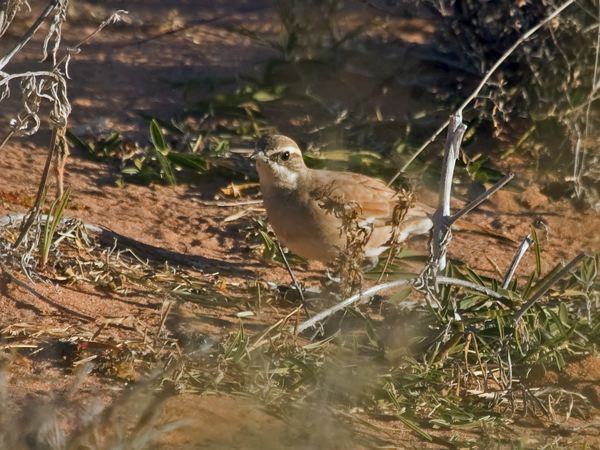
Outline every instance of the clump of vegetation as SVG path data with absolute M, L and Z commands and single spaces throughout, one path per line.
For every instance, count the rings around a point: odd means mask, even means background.
M 538 384 L 540 370 L 561 370 L 570 360 L 594 352 L 600 340 L 600 312 L 597 255 L 579 259 L 570 274 L 559 264 L 548 272 L 541 265 L 541 247 L 533 230 L 536 266 L 533 272 L 504 284 L 502 279 L 483 276 L 458 263 L 449 264 L 444 276 L 463 281 L 464 285 L 441 285 L 434 304 L 419 304 L 407 309 L 391 298 L 347 310 L 343 315 L 332 318 L 324 326 L 326 336 L 313 342 L 293 333 L 300 309 L 289 310 L 281 319 L 259 331 L 250 333 L 243 324 L 226 336 L 181 335 L 177 330 L 186 328 L 186 319 L 172 315 L 178 304 L 198 302 L 204 305 L 237 305 L 258 314 L 267 302 L 274 308 L 281 301 L 279 292 L 264 285 L 257 292 L 251 285 L 223 288 L 222 282 L 200 273 L 143 260 L 130 251 L 118 251 L 106 246 L 78 222 L 63 222 L 57 227 L 55 244 L 50 247 L 52 265 L 44 275 L 57 283 L 91 285 L 112 293 L 142 292 L 164 305 L 154 333 L 135 321 L 115 335 L 110 330 L 126 324 L 106 322 L 90 341 L 84 317 L 74 316 L 70 320 L 84 320 L 82 326 L 71 326 L 66 333 L 44 328 L 44 324 L 4 328 L 1 337 L 12 345 L 42 349 L 58 341 L 69 345 L 69 357 L 62 363 L 77 366 L 83 360 L 94 361 L 94 372 L 118 380 L 137 380 L 158 368 L 160 374 L 150 385 L 170 384 L 178 390 L 200 392 L 244 392 L 259 398 L 275 411 L 293 421 L 299 410 L 309 410 L 325 400 L 333 415 L 359 429 L 370 416 L 401 421 L 425 441 L 434 440 L 432 428 L 451 429 L 462 426 L 479 426 L 491 428 L 513 440 L 504 428 L 517 414 L 531 414 L 557 421 L 570 415 L 586 418 L 591 406 L 588 399 L 577 392 Z M 17 230 L 3 226 L 6 242 L 10 242 Z M 231 302 L 231 296 L 246 298 L 246 302 Z M 461 442 L 464 447 L 475 447 L 476 441 Z
M 48 246 L 57 225 L 50 217 L 43 231 L 40 226 L 34 235 L 29 236 L 29 230 L 37 222 L 45 203 L 50 168 L 54 164 L 58 199 L 50 208 L 57 213 L 59 221 L 68 198 L 65 194 L 64 181 L 64 169 L 69 153 L 66 135 L 71 106 L 67 94 L 68 69 L 71 58 L 91 39 L 104 28 L 120 20 L 123 11 L 117 11 L 100 24 L 98 28 L 74 46 L 68 48 L 62 45 L 62 29 L 67 17 L 69 0 L 54 0 L 49 2 L 26 32 L 16 40 L 13 46 L 0 60 L 0 103 L 11 96 L 11 87 L 20 81 L 20 110 L 16 112 L 8 125 L 8 130 L 0 143 L 0 150 L 13 137 L 33 135 L 39 131 L 47 106 L 48 110 L 46 120 L 52 132 L 47 156 L 34 203 L 22 225 L 21 230 L 14 243 L 15 248 L 21 246 L 27 236 L 32 237 L 27 243 L 30 255 L 39 244 L 41 251 L 40 265 L 44 266 L 47 262 Z M 10 73 L 2 71 L 11 61 L 39 32 L 44 23 L 48 24 L 41 48 L 42 61 L 22 72 Z M 16 0 L 1 2 L 0 7 L 0 37 L 6 32 L 19 13 L 30 9 L 26 1 Z M 40 64 L 50 61 L 49 67 Z
M 567 6 L 565 10 L 532 38 L 523 43 L 508 59 L 489 84 L 476 109 L 472 113 L 489 125 L 496 137 L 510 146 L 504 152 L 505 156 L 518 152 L 533 158 L 544 171 L 543 176 L 558 183 L 553 186 L 553 194 L 577 197 L 593 206 L 597 204 L 600 187 L 597 183 L 598 161 L 594 151 L 600 118 L 597 113 L 596 85 L 600 47 L 597 40 L 598 9 L 596 1 L 562 2 L 551 0 L 511 2 L 468 1 L 460 2 L 424 0 L 437 13 L 441 22 L 437 29 L 436 47 L 437 60 L 455 73 L 483 76 L 493 63 L 522 35 L 560 7 Z
M 90 241 L 77 232 L 77 224 L 65 223 L 63 215 L 69 196 L 69 189 L 63 186 L 64 167 L 69 153 L 66 134 L 71 107 L 67 94 L 69 62 L 81 47 L 105 27 L 120 20 L 121 11 L 114 13 L 82 41 L 68 48 L 62 42 L 62 30 L 67 18 L 69 0 L 52 0 L 47 2 L 32 25 L 14 41 L 13 45 L 0 59 L 0 103 L 19 91 L 18 109 L 14 114 L 0 140 L 0 150 L 13 138 L 35 135 L 45 122 L 52 131 L 46 161 L 36 197 L 28 215 L 3 216 L 0 243 L 0 267 L 3 289 L 15 286 L 24 289 L 75 322 L 93 322 L 93 318 L 68 308 L 39 292 L 29 281 L 53 276 L 63 260 L 61 242 L 73 238 L 79 248 Z M 168 392 L 155 394 L 142 384 L 107 407 L 81 415 L 80 402 L 74 398 L 88 370 L 85 358 L 77 360 L 89 341 L 89 334 L 71 323 L 71 337 L 43 324 L 3 323 L 0 338 L 4 346 L 0 358 L 0 443 L 1 448 L 49 448 L 54 449 L 83 448 L 106 449 L 121 446 L 128 448 L 146 448 L 164 430 L 178 425 L 173 423 L 161 429 L 154 424 L 158 407 Z M 11 360 L 20 356 L 11 344 L 22 339 L 30 342 L 25 347 L 40 353 L 57 343 L 74 351 L 68 355 L 69 368 L 79 373 L 64 394 L 54 394 L 50 400 L 33 399 L 15 408 L 7 390 Z M 8 63 L 44 28 L 41 50 L 42 60 L 31 63 L 22 71 L 13 71 Z M 2 0 L 0 4 L 0 38 L 6 33 L 19 15 L 32 12 L 27 0 Z M 103 355 L 95 354 L 92 359 L 111 361 L 110 351 L 131 358 L 131 351 L 121 351 L 108 340 L 101 346 L 105 351 Z M 49 174 L 53 164 L 56 176 L 57 199 L 46 209 Z M 22 274 L 27 275 L 28 281 L 22 281 Z
M 167 389 L 155 392 L 150 379 L 140 383 L 123 393 L 108 406 L 93 401 L 86 407 L 78 396 L 84 397 L 81 390 L 90 369 L 89 365 L 83 364 L 75 368 L 75 373 L 71 378 L 66 390 L 63 394 L 54 393 L 49 399 L 29 399 L 17 412 L 9 405 L 6 379 L 10 368 L 10 360 L 2 360 L 0 371 L 0 399 L 3 411 L 0 415 L 0 444 L 3 448 L 22 449 L 34 447 L 58 450 L 77 448 L 100 450 L 117 448 L 140 449 L 149 448 L 165 433 L 182 427 L 186 425 L 184 420 L 158 425 L 157 420 L 161 406 L 173 392 Z
M 250 151 L 243 147 L 240 154 L 230 151 L 234 133 L 215 134 L 198 131 L 194 133 L 183 125 L 173 122 L 161 122 L 151 119 L 149 130 L 149 146 L 143 146 L 123 139 L 118 132 L 111 132 L 105 136 L 95 136 L 91 140 L 82 138 L 70 132 L 68 136 L 71 145 L 86 155 L 95 159 L 109 161 L 119 169 L 115 183 L 120 186 L 127 182 L 146 184 L 157 182 L 172 186 L 183 181 L 188 182 L 198 175 L 222 175 L 234 180 L 247 180 L 251 171 L 250 164 L 244 156 Z M 248 142 L 254 134 L 245 137 Z

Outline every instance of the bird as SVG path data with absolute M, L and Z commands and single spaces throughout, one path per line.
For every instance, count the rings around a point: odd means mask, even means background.
M 259 139 L 253 154 L 264 204 L 268 219 L 279 241 L 294 253 L 308 260 L 331 263 L 342 253 L 349 242 L 344 232 L 344 216 L 339 214 L 327 199 L 333 199 L 333 203 L 339 205 L 352 205 L 351 210 L 355 212 L 355 220 L 369 231 L 362 250 L 364 259 L 372 264 L 376 262 L 381 254 L 392 245 L 393 232 L 398 243 L 412 236 L 427 234 L 433 225 L 432 218 L 434 210 L 426 205 L 417 202 L 412 204 L 404 212 L 400 223 L 394 223 L 394 216 L 400 198 L 398 192 L 386 185 L 382 180 L 352 172 L 313 169 L 306 166 L 299 146 L 293 139 L 282 135 L 269 135 Z

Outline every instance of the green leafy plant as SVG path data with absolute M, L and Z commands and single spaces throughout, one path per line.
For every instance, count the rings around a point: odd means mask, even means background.
M 39 246 L 40 260 L 39 264 L 40 268 L 44 268 L 48 261 L 51 246 L 58 228 L 63 218 L 65 209 L 67 205 L 70 195 L 70 190 L 68 187 L 61 197 L 57 199 L 51 204 L 43 225 L 43 230 L 39 242 Z
M 166 143 L 163 135 L 158 124 L 155 120 L 152 120 L 150 124 L 150 134 L 154 152 L 153 153 L 159 165 L 159 175 L 170 185 L 176 185 L 176 180 L 173 165 L 168 157 L 170 150 Z
M 101 135 L 93 142 L 86 142 L 69 130 L 67 133 L 67 138 L 71 146 L 94 158 L 100 159 L 111 158 L 119 159 L 118 153 L 123 144 L 122 136 L 117 132 L 111 132 L 105 136 Z
M 70 132 L 68 136 L 70 144 L 86 154 L 96 159 L 107 159 L 119 168 L 119 175 L 116 181 L 119 186 L 127 182 L 143 184 L 159 182 L 172 186 L 182 181 L 189 182 L 197 175 L 222 174 L 233 179 L 244 178 L 248 176 L 250 164 L 239 157 L 229 154 L 229 142 L 232 137 L 226 134 L 222 135 L 212 134 L 194 136 L 193 143 L 189 142 L 191 131 L 185 130 L 179 125 L 151 118 L 149 128 L 150 146 L 143 148 L 134 143 L 124 141 L 117 131 L 88 142 Z

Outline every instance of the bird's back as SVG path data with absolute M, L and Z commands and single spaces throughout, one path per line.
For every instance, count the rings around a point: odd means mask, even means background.
M 385 248 L 381 247 L 389 241 L 392 229 L 394 209 L 401 204 L 401 198 L 397 192 L 387 186 L 383 181 L 357 173 L 309 169 L 307 182 L 311 187 L 309 201 L 317 210 L 314 214 L 327 215 L 327 222 L 332 224 L 328 233 L 329 238 L 335 240 L 340 249 L 344 247 L 346 239 L 340 231 L 341 225 L 341 219 L 333 220 L 335 212 L 328 209 L 328 199 L 330 207 L 341 206 L 345 204 L 356 206 L 359 213 L 357 220 L 373 225 L 373 231 L 365 249 L 368 254 L 370 249 L 375 254 L 381 253 Z M 400 241 L 405 240 L 412 235 L 426 234 L 432 226 L 431 216 L 435 210 L 417 201 L 407 212 L 398 228 Z

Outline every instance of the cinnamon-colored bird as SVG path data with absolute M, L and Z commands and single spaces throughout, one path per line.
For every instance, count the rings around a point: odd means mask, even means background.
M 324 207 L 323 197 L 325 193 L 339 201 L 358 206 L 360 222 L 372 228 L 364 249 L 365 258 L 373 260 L 388 248 L 393 226 L 394 209 L 398 204 L 398 194 L 380 180 L 356 173 L 311 169 L 306 166 L 298 145 L 290 138 L 279 134 L 260 139 L 253 156 L 260 179 L 260 185 L 269 221 L 279 240 L 293 252 L 310 260 L 330 262 L 346 247 L 347 239 L 342 230 L 342 218 Z M 413 207 L 409 208 L 397 229 L 397 241 L 402 241 L 413 235 L 426 234 L 432 226 L 432 209 L 417 202 Z

